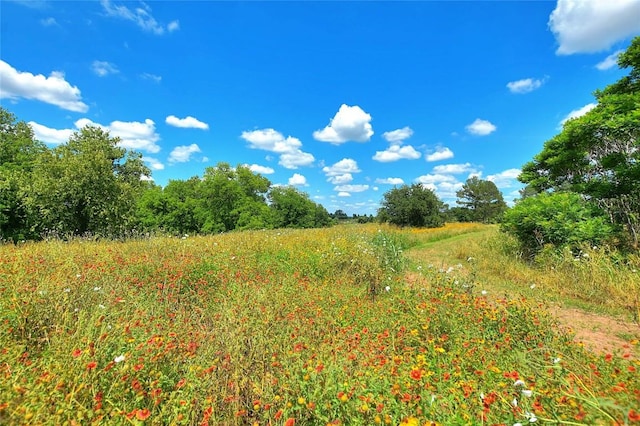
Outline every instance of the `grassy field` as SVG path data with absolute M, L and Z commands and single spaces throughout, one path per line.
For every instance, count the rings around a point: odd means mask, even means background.
M 441 425 L 549 423 L 579 425 L 640 423 L 640 362 L 632 354 L 633 341 L 620 353 L 591 353 L 558 330 L 556 320 L 546 310 L 543 298 L 574 294 L 579 302 L 586 283 L 552 284 L 552 277 L 542 281 L 540 270 L 521 264 L 503 252 L 494 227 L 453 225 L 437 230 L 397 230 L 377 225 L 351 225 L 319 230 L 245 232 L 206 237 L 164 238 L 124 242 L 72 241 L 0 246 L 0 424 L 42 424 L 311 425 L 344 424 Z M 589 303 L 613 310 L 613 304 L 637 294 L 637 277 L 630 266 L 618 266 L 609 273 L 636 279 L 629 285 L 600 283 L 616 300 L 600 303 L 595 295 Z M 575 279 L 601 279 L 582 270 L 596 254 L 588 254 L 570 268 L 556 258 L 555 274 L 572 273 Z M 538 288 L 545 292 L 526 294 Z

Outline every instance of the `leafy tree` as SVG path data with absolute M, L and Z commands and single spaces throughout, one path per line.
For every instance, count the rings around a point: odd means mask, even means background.
M 583 116 L 566 122 L 561 133 L 546 142 L 542 151 L 524 166 L 520 179 L 535 191 L 558 190 L 570 190 L 584 195 L 595 202 L 607 212 L 612 223 L 624 225 L 633 243 L 637 248 L 640 231 L 640 37 L 636 37 L 626 51 L 619 56 L 618 63 L 621 68 L 630 68 L 630 74 L 601 91 L 596 91 L 597 106 Z
M 469 216 L 471 220 L 486 223 L 494 223 L 499 220 L 501 216 L 507 208 L 506 204 L 501 193 L 494 182 L 480 179 L 474 176 L 468 179 L 463 186 L 456 194 L 458 198 L 457 203 L 465 209 L 469 209 Z
M 292 227 L 295 228 L 307 228 L 322 227 L 330 225 L 332 221 L 330 216 L 324 207 L 311 201 L 307 194 L 299 191 L 295 187 L 288 186 L 286 187 L 278 187 L 272 188 L 269 194 L 270 206 L 274 215 L 274 224 L 276 228 Z
M 568 192 L 558 192 L 553 194 L 543 193 L 523 199 L 505 213 L 501 225 L 501 230 L 515 236 L 519 240 L 522 250 L 531 258 L 546 245 L 551 245 L 558 248 L 567 247 L 577 249 L 582 243 L 599 244 L 603 241 L 610 239 L 615 235 L 616 229 L 609 221 L 605 213 L 594 204 L 586 200 L 579 194 Z
M 118 146 L 119 138 L 113 138 L 105 131 L 97 127 L 87 126 L 71 136 L 68 142 L 38 156 L 34 164 L 32 179 L 27 190 L 26 203 L 30 210 L 40 218 L 40 231 L 53 231 L 63 234 L 83 234 L 88 233 L 106 236 L 119 235 L 131 229 L 135 221 L 135 201 L 145 188 L 145 182 L 141 180 L 141 176 L 149 176 L 150 172 L 143 162 L 139 153 L 128 151 Z
M 378 210 L 378 216 L 379 220 L 401 226 L 428 227 L 438 227 L 444 225 L 444 219 L 441 211 L 443 204 L 432 190 L 425 187 L 419 184 L 414 184 L 410 186 L 405 185 L 390 190 L 383 195 L 382 207 Z
M 40 142 L 35 140 L 32 129 L 23 121 L 16 122 L 16 117 L 6 109 L 0 107 L 0 240 L 10 239 L 15 241 L 34 237 L 31 228 L 36 221 L 35 217 L 29 215 L 24 205 L 24 189 L 31 178 L 34 163 L 39 155 L 46 151 L 46 147 Z

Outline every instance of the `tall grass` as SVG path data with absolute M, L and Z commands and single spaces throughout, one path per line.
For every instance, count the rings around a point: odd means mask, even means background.
M 309 425 L 430 424 L 512 424 L 536 419 L 581 424 L 628 422 L 637 417 L 638 364 L 624 354 L 597 356 L 572 343 L 569 337 L 556 332 L 554 320 L 537 303 L 521 299 L 491 300 L 464 290 L 452 275 L 425 268 L 416 269 L 421 286 L 403 280 L 404 250 L 411 240 L 405 231 L 371 225 L 338 227 L 322 230 L 295 230 L 234 233 L 211 237 L 165 238 L 123 242 L 61 241 L 0 247 L 0 424 L 140 424 Z

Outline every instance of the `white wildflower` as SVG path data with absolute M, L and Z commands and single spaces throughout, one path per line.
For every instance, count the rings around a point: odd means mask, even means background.
M 92 289 L 97 292 L 101 290 L 101 287 L 97 287 L 97 286 Z
M 119 363 L 125 360 L 125 356 L 123 355 L 119 355 L 121 356 L 117 356 L 114 360 L 115 363 Z
M 527 389 L 523 389 L 521 392 L 523 396 L 528 397 L 528 398 L 532 396 L 533 393 L 532 390 Z
M 525 386 L 525 382 L 523 380 L 519 379 L 515 381 L 513 385 L 515 387 L 521 386 Z
M 386 292 L 389 292 L 391 288 L 390 286 L 386 286 L 385 289 Z
M 489 293 L 485 290 L 482 290 L 481 293 L 484 297 L 486 295 Z

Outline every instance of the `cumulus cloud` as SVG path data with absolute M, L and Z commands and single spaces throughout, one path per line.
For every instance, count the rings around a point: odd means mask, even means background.
M 173 115 L 169 115 L 171 116 L 167 116 L 165 122 L 169 125 L 176 127 L 183 128 L 193 128 L 205 130 L 209 130 L 209 125 L 191 116 L 187 116 L 186 118 L 181 119 Z
M 306 177 L 300 174 L 296 173 L 295 172 L 288 180 L 288 184 L 292 186 L 307 186 L 307 182 Z
M 623 40 L 640 32 L 640 2 L 633 0 L 621 0 L 617 1 L 605 0 L 558 0 L 556 7 L 550 15 L 548 24 L 558 43 L 557 55 L 568 55 L 576 53 L 587 53 L 600 51 L 608 49 L 616 42 Z
M 193 144 L 186 146 L 187 145 L 179 146 L 175 147 L 170 153 L 168 161 L 172 163 L 182 163 L 190 161 L 191 157 L 194 153 L 199 153 L 202 151 L 197 144 Z
M 162 79 L 162 77 L 154 74 L 148 73 L 145 72 L 145 73 L 140 74 L 140 78 L 144 79 L 145 80 L 149 80 L 155 83 L 160 83 Z
M 336 176 L 345 174 L 358 173 L 361 171 L 358 167 L 357 163 L 355 160 L 348 158 L 344 158 L 331 166 L 327 166 L 322 169 L 326 176 Z
M 335 191 L 352 193 L 353 192 L 363 192 L 369 189 L 369 185 L 354 185 L 348 184 L 346 185 L 340 185 L 335 187 L 334 189 Z
M 598 63 L 595 67 L 599 70 L 603 71 L 611 68 L 618 65 L 617 64 L 618 58 L 620 54 L 624 52 L 624 50 L 617 50 L 617 51 L 609 55 L 602 61 Z
M 338 197 L 349 197 L 352 195 L 348 192 L 340 192 L 336 195 L 338 195 Z
M 252 172 L 257 173 L 264 175 L 272 174 L 276 171 L 273 168 L 259 165 L 257 164 L 254 164 L 250 165 L 246 165 Z
M 439 174 L 456 174 L 467 173 L 467 172 L 471 173 L 476 171 L 475 167 L 470 163 L 465 163 L 463 164 L 456 164 L 438 165 L 433 168 L 433 172 Z
M 383 178 L 379 178 L 375 180 L 375 183 L 383 184 L 396 185 L 400 185 L 404 184 L 404 180 L 401 178 L 387 178 L 381 179 Z
M 416 182 L 422 184 L 436 184 L 440 183 L 447 182 L 453 183 L 457 181 L 457 179 L 450 175 L 446 175 L 437 173 L 435 174 L 428 174 L 420 176 L 415 179 Z
M 343 174 L 334 176 L 329 176 L 327 180 L 329 182 L 335 185 L 339 185 L 346 184 L 352 181 L 353 177 L 351 173 L 347 173 Z
M 146 151 L 152 153 L 156 153 L 160 151 L 160 147 L 155 143 L 161 138 L 155 131 L 155 124 L 151 119 L 146 119 L 145 122 L 132 122 L 114 121 L 106 126 L 92 121 L 86 118 L 81 118 L 74 123 L 75 129 L 56 129 L 50 128 L 32 121 L 29 123 L 34 130 L 34 133 L 39 140 L 50 143 L 59 143 L 66 142 L 72 133 L 86 126 L 92 126 L 97 127 L 109 132 L 110 136 L 120 138 L 119 146 L 128 149 Z
M 140 3 L 140 7 L 136 7 L 135 9 L 131 9 L 123 5 L 119 6 L 112 4 L 111 0 L 101 0 L 101 4 L 108 17 L 109 16 L 114 17 L 133 22 L 135 24 L 144 31 L 158 35 L 162 35 L 166 32 L 172 32 L 179 29 L 179 21 L 173 21 L 166 26 L 166 27 L 159 23 L 157 21 L 151 14 L 151 9 L 146 3 Z
M 142 160 L 147 163 L 152 170 L 162 170 L 165 168 L 164 164 L 155 158 L 151 157 L 142 157 Z
M 415 150 L 411 145 L 406 145 L 404 146 L 395 144 L 390 146 L 387 150 L 381 151 L 377 151 L 375 155 L 372 158 L 373 160 L 381 162 L 392 162 L 397 161 L 403 159 L 417 159 L 421 157 L 421 153 Z
M 449 148 L 445 147 L 438 147 L 435 152 L 425 156 L 426 161 L 431 162 L 439 161 L 452 158 L 454 157 L 454 154 Z
M 39 20 L 41 24 L 42 25 L 46 27 L 55 26 L 59 26 L 59 25 L 55 19 L 56 18 L 50 17 Z
M 516 94 L 524 94 L 529 93 L 539 88 L 544 84 L 545 80 L 543 79 L 526 78 L 519 80 L 510 82 L 506 85 L 510 92 Z
M 511 187 L 516 181 L 518 177 L 521 173 L 520 169 L 511 168 L 513 169 L 508 169 L 496 174 L 490 175 L 487 176 L 487 180 L 495 183 L 497 187 L 503 188 L 507 187 Z
M 466 126 L 466 130 L 473 135 L 484 136 L 488 135 L 495 131 L 497 127 L 489 121 L 477 118 L 473 123 Z
M 14 100 L 20 98 L 37 100 L 54 105 L 66 110 L 77 112 L 86 112 L 89 108 L 85 103 L 81 101 L 81 92 L 77 86 L 73 86 L 65 80 L 64 73 L 57 71 L 53 71 L 48 78 L 41 74 L 35 75 L 31 73 L 18 71 L 10 65 L 4 61 L 0 59 L 0 80 L 2 83 L 0 86 L 0 99 L 6 98 Z
M 409 126 L 399 129 L 383 133 L 383 138 L 389 142 L 394 143 L 401 142 L 407 139 L 413 135 L 413 131 Z
M 115 74 L 119 73 L 118 68 L 113 64 L 106 61 L 101 61 L 95 60 L 92 64 L 91 69 L 96 75 L 100 77 L 104 77 L 110 74 Z
M 35 138 L 40 141 L 47 143 L 55 144 L 59 144 L 66 143 L 74 132 L 74 130 L 70 129 L 56 129 L 50 128 L 32 121 L 28 123 L 33 130 Z
M 249 143 L 249 147 L 255 149 L 259 149 L 280 154 L 279 164 L 288 169 L 297 169 L 298 167 L 311 165 L 315 160 L 314 156 L 301 150 L 302 143 L 299 139 L 289 136 L 286 138 L 279 132 L 270 128 L 257 130 L 242 132 L 241 137 Z
M 590 103 L 578 109 L 572 111 L 566 116 L 561 120 L 560 125 L 562 126 L 568 121 L 572 119 L 577 118 L 584 115 L 597 106 L 597 104 L 595 103 Z
M 319 141 L 327 142 L 338 145 L 348 141 L 363 142 L 367 142 L 374 133 L 370 123 L 372 119 L 371 115 L 362 110 L 359 106 L 350 106 L 343 104 L 327 126 L 323 130 L 318 130 L 313 133 L 313 137 Z

